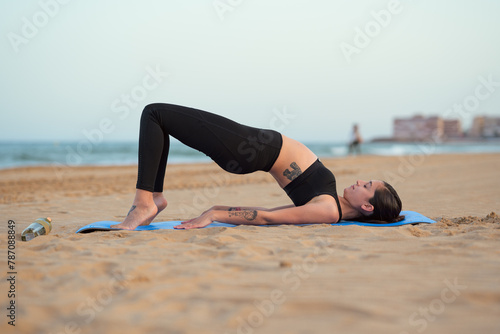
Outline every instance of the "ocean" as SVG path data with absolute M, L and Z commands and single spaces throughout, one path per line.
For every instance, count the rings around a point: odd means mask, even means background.
M 0 169 L 31 166 L 94 166 L 117 165 L 137 165 L 137 142 L 111 142 L 91 143 L 86 141 L 78 142 L 0 142 Z M 390 142 L 378 143 L 365 143 L 361 145 L 362 154 L 386 156 L 421 155 L 463 153 L 500 153 L 500 141 L 485 141 L 483 142 L 430 143 L 394 143 Z M 172 142 L 170 148 L 169 163 L 198 163 L 211 161 L 207 156 L 178 142 Z M 346 143 L 312 142 L 303 142 L 320 157 L 327 158 L 344 157 L 349 154 Z

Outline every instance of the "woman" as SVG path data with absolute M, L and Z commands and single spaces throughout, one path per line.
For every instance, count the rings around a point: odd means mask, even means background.
M 351 138 L 349 142 L 348 154 L 355 154 L 356 152 L 361 155 L 361 150 L 360 145 L 363 141 L 359 131 L 359 128 L 357 124 L 353 124 L 353 130 L 351 134 Z
M 169 104 L 150 104 L 144 109 L 140 123 L 138 173 L 135 200 L 124 222 L 111 227 L 133 230 L 140 225 L 148 225 L 168 204 L 163 195 L 163 184 L 169 149 L 169 136 L 172 135 L 183 143 L 208 155 L 222 168 L 230 173 L 245 174 L 260 170 L 269 172 L 288 195 L 295 204 L 271 209 L 248 207 L 236 207 L 216 206 L 206 211 L 198 217 L 184 222 L 175 228 L 187 229 L 204 227 L 215 221 L 234 224 L 257 225 L 318 223 L 335 223 L 343 219 L 369 220 L 383 223 L 400 221 L 403 217 L 399 215 L 402 205 L 396 191 L 388 184 L 382 181 L 374 180 L 367 182 L 358 180 L 355 184 L 345 189 L 342 196 L 337 196 L 335 176 L 319 161 L 317 156 L 304 145 L 273 130 L 260 129 L 242 125 L 224 117 L 200 110 Z

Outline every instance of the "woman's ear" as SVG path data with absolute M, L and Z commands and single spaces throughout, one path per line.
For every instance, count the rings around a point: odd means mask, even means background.
M 370 213 L 374 210 L 374 206 L 368 203 L 369 204 L 363 204 L 361 207 L 361 209 L 365 211 Z

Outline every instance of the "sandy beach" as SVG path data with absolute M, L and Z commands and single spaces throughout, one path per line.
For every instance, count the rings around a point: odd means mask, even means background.
M 7 278 L 8 220 L 15 222 L 15 281 L 1 280 L 1 333 L 221 333 L 303 334 L 322 333 L 500 333 L 500 155 L 495 154 L 391 157 L 367 156 L 322 160 L 336 175 L 339 193 L 357 180 L 384 179 L 393 184 L 402 198 L 404 210 L 419 211 L 438 223 L 390 227 L 332 226 L 328 225 L 257 227 L 253 226 L 219 227 L 185 231 L 166 230 L 150 232 L 122 231 L 74 234 L 79 227 L 100 220 L 122 220 L 130 208 L 135 191 L 136 167 L 40 167 L 0 170 L 1 247 L 4 260 L 3 273 Z M 214 164 L 170 165 L 167 171 L 165 192 L 169 205 L 155 221 L 180 220 L 196 216 L 213 204 L 273 207 L 292 203 L 266 172 L 242 176 L 226 174 Z M 27 242 L 21 242 L 20 232 L 37 218 L 50 216 L 53 220 L 52 233 Z M 12 299 L 15 303 L 15 327 L 8 324 Z M 15 298 L 7 297 L 14 285 Z

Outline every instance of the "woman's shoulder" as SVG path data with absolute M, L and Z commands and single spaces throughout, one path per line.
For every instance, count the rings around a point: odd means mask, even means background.
M 314 209 L 319 211 L 328 218 L 328 220 L 334 223 L 338 222 L 341 217 L 341 212 L 339 211 L 339 207 L 338 198 L 336 198 L 330 194 L 321 194 L 315 197 L 308 202 L 304 206 L 314 207 Z

